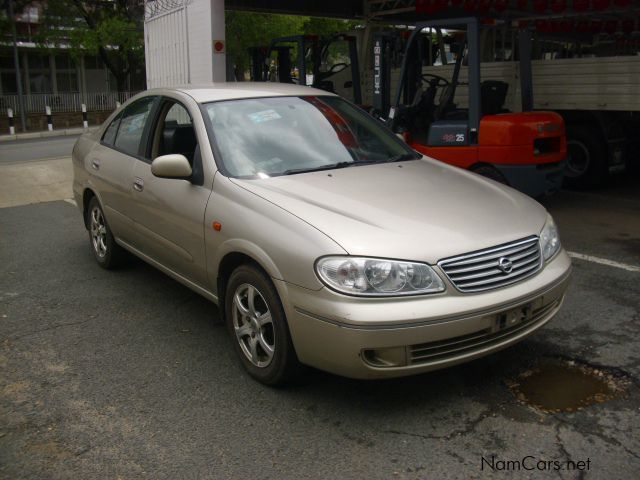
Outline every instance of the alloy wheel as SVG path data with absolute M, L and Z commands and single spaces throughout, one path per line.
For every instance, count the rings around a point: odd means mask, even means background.
M 94 207 L 91 212 L 90 225 L 91 238 L 93 247 L 96 254 L 99 258 L 104 258 L 107 252 L 107 229 L 103 214 L 100 208 Z
M 232 317 L 235 334 L 243 353 L 252 364 L 260 368 L 267 367 L 273 359 L 275 348 L 275 334 L 271 312 L 262 294 L 252 285 L 245 283 L 237 287 L 233 297 Z

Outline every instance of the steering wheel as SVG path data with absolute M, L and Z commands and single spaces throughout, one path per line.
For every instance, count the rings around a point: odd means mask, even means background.
M 421 76 L 421 81 L 428 83 L 432 85 L 432 79 L 436 79 L 436 83 L 432 86 L 438 87 L 447 87 L 451 82 L 445 78 L 438 75 L 427 73 L 423 73 Z
M 319 76 L 321 80 L 325 80 L 331 76 L 336 74 L 344 70 L 350 66 L 348 63 L 340 62 L 342 63 L 339 63 L 333 64 L 329 70 L 323 72 L 319 72 Z

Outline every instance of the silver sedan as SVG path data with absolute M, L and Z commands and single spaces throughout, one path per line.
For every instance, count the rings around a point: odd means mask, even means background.
M 249 374 L 265 384 L 282 384 L 300 373 L 304 364 L 354 378 L 379 378 L 415 374 L 472 360 L 516 343 L 548 322 L 561 308 L 571 269 L 569 258 L 561 247 L 555 223 L 542 206 L 515 190 L 416 153 L 377 121 L 351 104 L 327 92 L 294 85 L 237 83 L 144 91 L 116 110 L 98 131 L 81 136 L 73 150 L 74 190 L 97 264 L 112 269 L 132 253 L 219 305 L 240 361 Z

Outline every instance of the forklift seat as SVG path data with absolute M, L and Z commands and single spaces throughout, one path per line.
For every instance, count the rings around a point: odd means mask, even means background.
M 504 104 L 506 100 L 509 84 L 503 81 L 491 80 L 486 80 L 481 83 L 481 107 L 482 115 L 491 115 L 501 113 L 505 113 L 509 110 L 504 109 Z

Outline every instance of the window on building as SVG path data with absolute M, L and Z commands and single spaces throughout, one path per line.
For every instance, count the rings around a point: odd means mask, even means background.
M 49 55 L 45 53 L 34 52 L 30 52 L 27 59 L 28 61 L 29 83 L 31 93 L 52 93 L 51 71 Z
M 46 54 L 34 52 L 30 52 L 28 55 L 28 59 L 29 69 L 36 70 L 50 70 L 49 56 Z
M 69 54 L 58 54 L 55 56 L 56 76 L 56 83 L 58 93 L 77 92 L 79 91 L 78 73 L 75 62 Z
M 79 92 L 78 86 L 77 71 L 71 72 L 56 72 L 57 89 L 59 93 L 75 92 Z
M 55 56 L 56 70 L 75 70 L 76 64 L 72 57 L 68 54 L 59 54 Z
M 0 56 L 0 69 L 14 69 L 14 58 L 11 56 L 6 55 L 8 56 Z
M 84 56 L 84 61 L 85 69 L 95 70 L 96 69 L 102 69 L 104 68 L 104 64 L 100 58 L 101 57 L 93 56 L 86 56 L 85 58 Z

